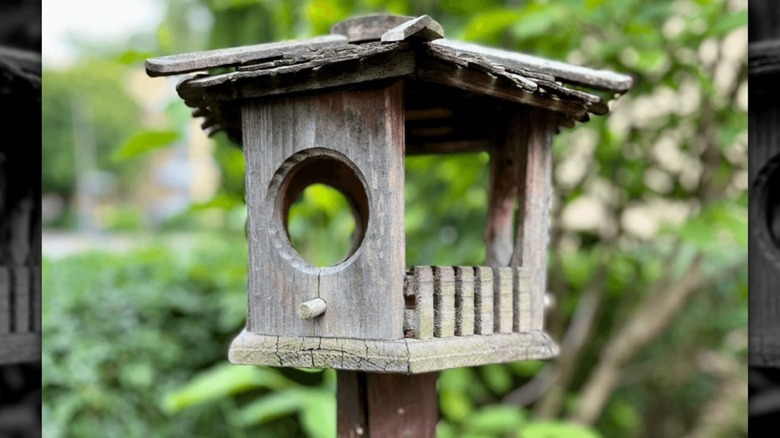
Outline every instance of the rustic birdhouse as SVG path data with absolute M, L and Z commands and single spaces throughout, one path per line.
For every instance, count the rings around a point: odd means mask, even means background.
M 749 344 L 750 364 L 754 366 L 780 367 L 780 308 L 777 304 L 777 285 L 780 280 L 780 195 L 778 191 L 780 184 L 780 104 L 777 99 L 776 84 L 780 76 L 780 39 L 765 39 L 750 44 L 749 51 L 749 145 L 748 154 L 750 191 L 749 238 L 749 280 L 750 288 L 749 307 L 750 315 L 749 330 L 750 340 Z
M 40 361 L 41 330 L 40 235 L 40 174 L 32 163 L 40 163 L 40 130 L 31 129 L 36 135 L 16 137 L 15 144 L 0 151 L 0 364 Z M 27 51 L 0 46 L 0 103 L 5 110 L 2 117 L 8 126 L 28 126 L 40 121 L 40 55 Z
M 551 142 L 557 130 L 608 112 L 608 101 L 630 89 L 631 77 L 447 39 L 440 25 L 429 17 L 378 16 L 358 17 L 335 24 L 329 36 L 148 59 L 146 66 L 150 77 L 200 72 L 181 81 L 176 90 L 196 116 L 205 118 L 203 126 L 210 134 L 222 131 L 243 147 L 246 163 L 247 234 L 249 247 L 248 314 L 246 329 L 233 342 L 228 356 L 233 363 L 404 373 L 420 373 L 455 367 L 554 357 L 559 349 L 543 328 L 551 179 Z M 491 155 L 491 179 L 486 236 L 488 256 L 484 266 L 405 266 L 404 195 L 404 157 L 413 154 L 438 154 L 487 150 Z M 291 204 L 309 184 L 324 183 L 342 192 L 352 205 L 357 227 L 351 253 L 335 266 L 319 267 L 310 264 L 295 250 L 288 237 L 287 218 Z

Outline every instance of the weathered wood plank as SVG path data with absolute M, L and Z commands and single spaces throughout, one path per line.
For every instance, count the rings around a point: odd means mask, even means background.
M 546 291 L 547 246 L 549 238 L 549 218 L 552 184 L 552 141 L 556 124 L 554 114 L 534 110 L 528 120 L 530 130 L 527 141 L 527 153 L 524 161 L 519 163 L 518 175 L 525 175 L 520 186 L 524 188 L 518 192 L 519 218 L 516 236 L 515 251 L 509 265 L 531 270 L 533 277 L 529 284 L 533 320 L 530 325 L 534 330 L 542 328 L 544 312 L 543 296 Z
M 438 396 L 436 390 L 437 373 L 426 373 L 409 375 L 366 373 L 367 420 L 367 437 L 431 438 L 435 437 L 436 427 L 438 420 Z
M 40 361 L 41 351 L 41 338 L 40 334 L 34 333 L 17 333 L 13 334 L 0 334 L 0 364 L 7 364 L 26 363 Z
M 519 187 L 524 176 L 524 167 L 518 164 L 525 160 L 526 146 L 529 129 L 526 112 L 521 112 L 512 117 L 500 128 L 503 132 L 497 139 L 497 143 L 491 148 L 490 177 L 487 217 L 485 233 L 486 251 L 486 265 L 496 267 L 509 267 L 515 244 L 515 212 Z
M 268 70 L 239 71 L 218 75 L 197 77 L 183 81 L 177 87 L 177 92 L 189 107 L 200 107 L 225 102 L 234 102 L 244 99 L 252 99 L 322 90 L 356 84 L 360 84 L 412 75 L 415 70 L 414 51 L 401 49 L 398 45 L 407 43 L 389 43 L 391 44 L 357 46 L 362 54 L 354 59 L 326 61 L 322 64 L 309 62 Z
M 494 291 L 493 289 L 494 311 L 494 333 L 511 333 L 513 330 L 513 317 L 514 313 L 513 298 L 513 268 L 501 268 L 495 267 L 493 270 Z
M 307 39 L 266 43 L 254 45 L 195 52 L 153 58 L 146 60 L 146 72 L 151 77 L 182 74 L 205 70 L 212 68 L 236 66 L 291 54 L 307 52 L 326 47 L 344 45 L 348 44 L 347 37 L 340 35 L 328 35 Z
M 366 437 L 367 425 L 367 409 L 366 382 L 367 374 L 355 371 L 337 371 L 337 436 L 340 438 L 359 438 Z
M 455 294 L 456 318 L 456 327 L 455 336 L 468 336 L 474 334 L 475 315 L 474 268 L 469 266 L 455 266 L 456 285 Z
M 456 318 L 455 311 L 455 280 L 454 269 L 451 267 L 433 267 L 434 279 L 434 337 L 449 337 L 455 335 Z
M 351 43 L 380 40 L 383 34 L 389 30 L 415 18 L 414 17 L 388 14 L 376 14 L 351 18 L 334 24 L 331 28 L 331 34 L 344 36 Z
M 403 296 L 404 262 L 403 192 L 395 189 L 404 185 L 402 82 L 387 87 L 269 100 L 246 105 L 243 110 L 243 125 L 247 194 L 249 259 L 249 330 L 261 334 L 315 336 L 372 339 L 398 339 L 403 337 Z M 355 205 L 359 213 L 356 222 L 366 225 L 362 243 L 346 261 L 331 267 L 316 267 L 306 263 L 292 247 L 286 235 L 284 211 L 298 191 L 313 182 L 324 182 L 342 191 Z M 295 315 L 298 305 L 317 297 L 327 301 L 327 311 L 316 319 L 302 320 Z M 317 163 L 298 172 L 298 164 L 304 162 Z
M 423 40 L 428 41 L 444 37 L 444 30 L 440 24 L 427 15 L 422 16 L 409 20 L 385 32 L 381 37 L 381 41 L 386 42 L 402 41 L 413 37 Z
M 492 73 L 477 71 L 431 57 L 421 59 L 418 63 L 418 78 L 423 81 L 436 83 L 478 93 L 521 104 L 563 113 L 577 120 L 583 119 L 587 113 L 587 107 L 585 102 L 577 100 L 564 100 L 554 95 L 546 94 L 542 95 L 525 89 L 510 79 Z
M 318 337 L 298 337 L 259 335 L 244 330 L 231 344 L 229 358 L 232 363 L 237 364 L 326 368 L 384 373 L 416 374 L 458 367 L 473 366 L 522 360 L 536 360 L 554 357 L 558 352 L 558 346 L 543 331 L 533 331 L 522 333 L 499 333 L 483 336 L 478 335 L 427 339 L 366 340 Z
M 474 286 L 475 284 L 475 334 L 482 335 L 488 335 L 493 333 L 494 325 L 493 274 L 492 268 L 484 267 L 475 267 Z
M 29 275 L 29 269 L 25 267 L 15 267 L 10 269 L 12 273 L 12 281 L 15 283 L 13 287 L 16 293 L 15 304 L 15 322 L 14 326 L 17 333 L 27 333 L 31 332 L 32 324 L 32 315 L 31 310 L 32 298 L 32 294 Z
M 530 288 L 539 281 L 536 277 L 539 275 L 538 271 L 542 270 L 542 275 L 544 275 L 544 269 L 533 269 L 521 267 L 515 268 L 515 276 L 513 290 L 515 306 L 513 325 L 515 332 L 527 332 L 533 330 L 533 325 L 532 294 L 540 291 L 534 291 Z
M 10 333 L 12 324 L 12 317 L 16 314 L 12 309 L 12 302 L 15 298 L 12 285 L 11 278 L 8 268 L 0 267 L 0 335 Z
M 628 91 L 633 84 L 632 77 L 605 70 L 596 70 L 542 58 L 535 56 L 469 43 L 444 39 L 437 39 L 427 44 L 440 48 L 449 49 L 457 53 L 461 52 L 484 57 L 495 63 L 510 69 L 515 69 L 536 71 L 552 75 L 561 80 L 574 84 L 601 90 L 622 93 Z
M 411 289 L 408 293 L 414 296 L 415 303 L 410 328 L 414 334 L 413 338 L 424 339 L 432 338 L 434 334 L 434 285 L 433 271 L 431 267 L 415 267 L 412 273 L 412 277 L 409 282 Z

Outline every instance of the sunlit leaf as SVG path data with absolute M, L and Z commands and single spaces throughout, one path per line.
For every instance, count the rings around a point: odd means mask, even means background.
M 142 131 L 137 133 L 125 142 L 122 145 L 112 156 L 113 161 L 122 161 L 138 157 L 151 151 L 166 147 L 176 142 L 179 138 L 179 133 L 172 131 Z
M 715 36 L 723 36 L 738 28 L 746 26 L 748 21 L 748 12 L 746 8 L 725 16 L 719 16 L 718 20 L 713 27 L 709 30 L 709 34 Z
M 283 390 L 276 392 L 267 394 L 241 408 L 236 412 L 234 417 L 237 424 L 244 427 L 268 422 L 284 416 L 295 414 L 302 410 L 306 402 L 306 394 L 296 390 Z
M 518 9 L 500 8 L 482 12 L 473 17 L 466 26 L 462 36 L 463 40 L 489 42 L 495 40 L 501 33 L 506 31 L 523 17 L 523 11 Z
M 518 438 L 601 438 L 601 435 L 591 428 L 584 426 L 573 424 L 558 422 L 551 422 L 534 422 L 522 429 L 521 433 L 516 434 Z
M 220 364 L 201 374 L 186 386 L 172 393 L 165 399 L 164 406 L 167 411 L 176 412 L 193 405 L 216 401 L 225 397 L 252 389 L 263 388 L 276 389 L 294 387 L 298 385 L 272 369 L 259 367 L 239 367 L 228 364 Z
M 494 435 L 503 435 L 518 431 L 525 421 L 525 415 L 523 410 L 517 407 L 504 405 L 490 405 L 482 408 L 469 417 L 465 423 L 466 428 L 470 431 L 476 431 Z

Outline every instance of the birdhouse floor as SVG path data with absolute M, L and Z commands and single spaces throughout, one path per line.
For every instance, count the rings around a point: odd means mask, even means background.
M 41 352 L 41 339 L 39 334 L 33 333 L 15 333 L 13 334 L 0 334 L 0 364 L 7 364 L 39 361 Z
M 244 330 L 232 343 L 229 353 L 229 360 L 235 364 L 309 368 L 331 368 L 346 370 L 391 373 L 418 374 L 452 368 L 518 361 L 548 359 L 558 355 L 558 346 L 545 332 L 539 331 L 426 339 L 413 339 L 373 340 L 324 337 L 293 337 L 255 334 Z

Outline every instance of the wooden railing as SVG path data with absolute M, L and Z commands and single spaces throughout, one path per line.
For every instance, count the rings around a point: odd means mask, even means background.
M 0 267 L 0 364 L 38 361 L 40 354 L 41 310 L 41 280 L 39 267 Z

